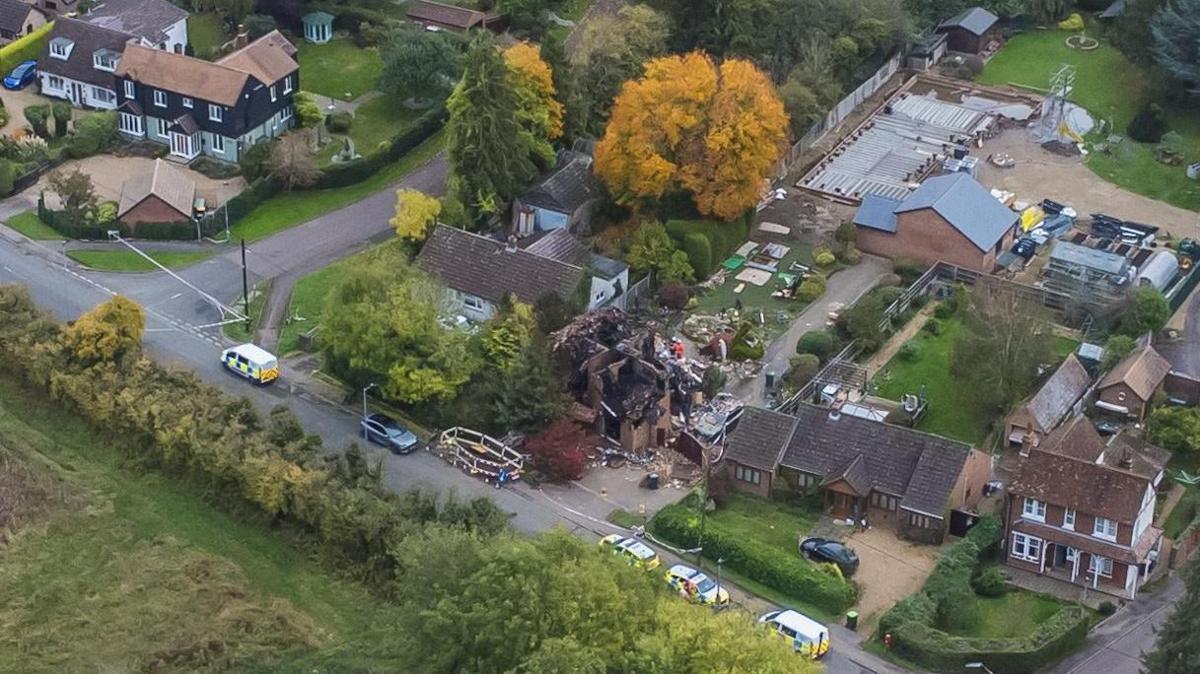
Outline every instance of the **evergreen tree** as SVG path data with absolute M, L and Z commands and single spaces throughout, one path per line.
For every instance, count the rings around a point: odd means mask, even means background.
M 536 431 L 545 427 L 563 411 L 562 387 L 551 360 L 545 355 L 550 351 L 546 343 L 535 340 L 522 353 L 520 359 L 509 368 L 496 368 L 492 371 L 494 391 L 492 399 L 494 421 L 498 427 L 526 432 Z
M 1150 23 L 1150 29 L 1154 39 L 1153 55 L 1157 63 L 1165 69 L 1172 77 L 1191 84 L 1195 87 L 1200 87 L 1200 0 L 1172 0 L 1155 14 Z
M 492 37 L 487 32 L 481 32 L 472 43 L 465 59 L 463 76 L 448 100 L 449 120 L 447 126 L 449 159 L 454 175 L 453 186 L 462 202 L 479 215 L 489 215 L 500 211 L 507 202 L 535 176 L 536 168 L 531 158 L 530 136 L 518 124 L 518 102 L 510 83 L 507 66 Z
M 1184 595 L 1175 606 L 1174 611 L 1159 631 L 1155 650 L 1145 657 L 1145 673 L 1150 674 L 1191 674 L 1200 670 L 1200 641 L 1195 637 L 1200 631 L 1200 556 L 1190 562 L 1183 575 L 1186 591 Z

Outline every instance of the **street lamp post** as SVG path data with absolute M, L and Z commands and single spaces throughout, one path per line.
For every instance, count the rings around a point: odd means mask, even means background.
M 367 403 L 367 395 L 368 391 L 374 388 L 377 388 L 377 384 L 373 382 L 362 388 L 362 416 L 365 420 L 368 414 Z
M 996 674 L 991 670 L 982 662 L 977 661 L 975 662 L 969 662 L 964 664 L 964 668 L 969 669 L 978 669 L 982 670 L 986 674 Z
M 719 609 L 720 607 L 719 600 L 721 592 L 723 588 L 721 581 L 721 568 L 724 561 L 725 561 L 723 557 L 719 557 L 716 559 L 717 569 L 717 578 L 716 601 L 714 601 L 714 609 Z M 733 600 L 731 596 L 729 600 Z

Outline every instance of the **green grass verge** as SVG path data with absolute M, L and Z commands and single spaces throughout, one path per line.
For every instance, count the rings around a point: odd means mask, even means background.
M 349 134 L 358 153 L 364 155 L 371 154 L 383 143 L 402 133 L 410 127 L 415 120 L 423 114 L 426 110 L 413 110 L 400 105 L 398 101 L 390 97 L 382 96 L 370 100 L 357 108 Z
M 74 250 L 67 253 L 69 257 L 90 268 L 100 271 L 139 272 L 158 271 L 158 267 L 133 251 L 127 250 Z M 147 251 L 147 253 L 159 263 L 169 268 L 177 268 L 187 266 L 208 258 L 213 253 L 203 252 Z
M 229 36 L 225 32 L 221 15 L 214 13 L 196 13 L 189 16 L 187 20 L 188 40 L 196 56 L 205 59 L 210 58 L 222 44 L 229 40 Z
M 998 639 L 1025 637 L 1033 633 L 1036 628 L 1061 610 L 1066 604 L 1047 596 L 1013 589 L 1001 597 L 977 597 L 979 609 L 979 622 L 969 630 L 955 629 L 947 632 L 956 636 Z
M 639 514 L 630 512 L 620 508 L 616 508 L 605 518 L 610 522 L 618 526 L 628 529 L 640 526 L 645 526 L 647 522 L 646 518 Z
M 1102 39 L 1099 49 L 1085 52 L 1066 47 L 1065 39 L 1073 33 L 1061 31 L 1031 31 L 1013 37 L 988 63 L 978 79 L 985 84 L 1016 84 L 1044 89 L 1048 86 L 1050 76 L 1062 63 L 1076 66 L 1076 79 L 1071 99 L 1111 125 L 1109 133 L 1125 135 L 1127 124 L 1140 109 L 1151 101 L 1150 78 L 1144 70 L 1129 61 L 1112 45 Z M 1088 157 L 1087 165 L 1102 178 L 1129 190 L 1191 210 L 1200 210 L 1200 183 L 1187 179 L 1182 166 L 1168 166 L 1155 161 L 1152 147 L 1126 139 L 1111 155 L 1095 152 Z M 1173 107 L 1162 101 L 1170 128 L 1183 136 L 1188 161 L 1200 160 L 1200 116 L 1180 107 Z
M 5 224 L 12 229 L 31 239 L 38 240 L 64 240 L 64 236 L 41 221 L 35 211 L 26 211 L 9 218 Z
M 772 501 L 734 492 L 728 495 L 726 503 L 708 516 L 715 523 L 744 537 L 756 539 L 797 555 L 799 537 L 809 531 L 817 521 L 820 513 L 811 509 L 779 501 Z
M 272 289 L 270 280 L 258 284 L 250 290 L 249 308 L 249 327 L 243 322 L 226 324 L 223 328 L 225 335 L 238 342 L 251 342 L 260 323 L 263 309 Z M 242 309 L 242 302 L 234 302 L 235 308 Z
M 1200 489 L 1193 487 L 1188 487 L 1184 494 L 1163 522 L 1163 528 L 1166 535 L 1171 538 L 1178 538 L 1191 524 L 1195 520 L 1200 509 Z
M 279 353 L 284 354 L 298 349 L 300 335 L 319 325 L 323 311 L 325 299 L 332 286 L 341 276 L 342 270 L 353 265 L 356 257 L 365 253 L 358 253 L 298 279 L 293 288 L 284 325 L 281 329 L 277 348 Z
M 374 598 L 361 586 L 339 580 L 272 531 L 237 520 L 209 506 L 200 491 L 155 474 L 144 475 L 131 468 L 128 456 L 69 412 L 5 376 L 0 376 L 0 453 L 2 470 L 10 470 L 9 461 L 24 465 L 59 486 L 46 502 L 45 518 L 5 544 L 0 585 L 0 670 L 33 674 L 70 671 L 386 671 L 406 658 L 394 628 L 399 610 Z
M 382 63 L 377 49 L 362 49 L 345 39 L 336 39 L 324 44 L 314 44 L 303 40 L 299 45 L 297 58 L 302 76 L 301 83 L 303 90 L 342 100 L 353 100 L 374 88 L 382 68 Z
M 807 602 L 803 598 L 782 593 L 739 573 L 732 571 L 727 567 L 723 565 L 720 570 L 721 579 L 766 600 L 777 607 L 794 609 L 811 618 L 824 623 L 839 623 L 843 617 Z M 700 567 L 714 579 L 718 576 L 715 562 L 703 557 Z M 685 563 L 694 566 L 694 557 L 685 558 Z
M 443 148 L 444 132 L 439 132 L 399 160 L 365 180 L 350 186 L 335 189 L 294 192 L 290 194 L 281 194 L 266 200 L 245 217 L 231 227 L 231 241 L 244 238 L 248 241 L 257 240 L 317 217 L 364 198 L 394 182 L 431 159 Z

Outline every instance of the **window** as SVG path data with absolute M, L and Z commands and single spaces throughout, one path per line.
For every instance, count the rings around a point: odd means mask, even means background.
M 1103 577 L 1111 577 L 1113 573 L 1113 563 L 1112 559 L 1092 554 L 1089 566 L 1091 571 Z
M 463 303 L 466 307 L 477 310 L 482 310 L 484 307 L 483 301 L 476 296 L 463 294 Z
M 213 151 L 222 153 L 225 151 L 224 142 L 225 141 L 224 137 L 219 134 L 212 134 L 212 146 Z
M 270 92 L 270 96 L 271 102 L 277 102 L 277 91 L 275 85 L 271 85 L 269 90 Z
M 73 46 L 73 41 L 59 38 L 51 41 L 49 51 L 52 57 L 62 60 L 68 59 Z
M 167 96 L 166 92 L 159 90 L 154 90 L 153 95 L 153 100 L 155 105 L 159 107 L 167 107 Z
M 156 119 L 157 125 L 158 135 L 164 137 L 168 136 L 169 124 L 167 120 L 161 119 Z
M 1046 503 L 1026 497 L 1023 503 L 1022 517 L 1034 520 L 1041 522 L 1045 522 L 1046 507 Z
M 290 75 L 284 78 L 284 86 L 283 93 L 286 94 L 291 93 L 292 89 L 292 79 Z
M 1067 547 L 1065 553 L 1065 561 L 1073 563 L 1075 562 L 1078 555 L 1078 550 L 1071 547 Z
M 281 112 L 281 121 L 286 121 L 292 118 L 294 113 L 292 105 L 287 105 Z
M 1117 524 L 1115 521 L 1100 517 L 1096 517 L 1094 523 L 1093 536 L 1099 538 L 1115 541 L 1117 536 Z
M 94 68 L 107 72 L 111 72 L 115 71 L 119 57 L 114 52 L 107 50 L 102 50 L 93 53 L 93 62 Z
M 914 513 L 910 513 L 908 519 L 911 526 L 919 528 L 929 529 L 934 528 L 934 519 L 924 515 L 919 515 Z
M 761 471 L 735 464 L 735 478 L 742 481 L 757 485 L 761 483 Z
M 47 80 L 47 84 L 48 88 L 55 89 L 62 89 L 63 85 L 63 80 L 58 76 L 50 75 Z
M 209 104 L 208 108 L 209 120 L 219 122 L 223 121 L 223 108 L 217 105 Z
M 1040 562 L 1042 546 L 1042 540 L 1038 538 L 1019 533 L 1014 532 L 1012 548 L 1010 552 L 1011 557 L 1025 561 L 1036 563 Z
M 122 131 L 139 136 L 143 134 L 142 127 L 142 121 L 141 116 L 123 112 L 119 115 L 119 126 Z
M 115 98 L 115 94 L 109 90 L 99 87 L 92 87 L 92 96 L 95 100 L 106 103 L 111 103 Z
M 135 85 L 133 81 L 129 80 L 124 80 L 124 94 L 126 98 L 135 98 Z
M 191 109 L 193 108 L 193 100 L 188 97 L 181 97 L 183 107 Z
M 891 511 L 895 511 L 898 506 L 898 498 L 879 492 L 872 492 L 870 498 L 870 502 L 873 506 Z
M 1075 510 L 1069 508 L 1065 510 L 1063 520 L 1063 529 L 1074 530 L 1076 514 Z

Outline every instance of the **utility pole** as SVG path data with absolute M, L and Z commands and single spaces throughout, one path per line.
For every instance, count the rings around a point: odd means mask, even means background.
M 244 237 L 241 240 L 241 255 L 242 269 L 243 291 L 244 313 L 246 317 L 246 330 L 249 331 L 251 327 L 251 320 L 248 296 L 248 281 L 246 259 L 246 250 Z

